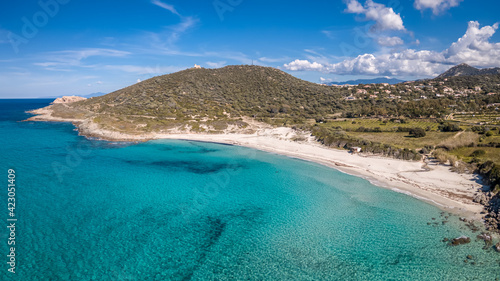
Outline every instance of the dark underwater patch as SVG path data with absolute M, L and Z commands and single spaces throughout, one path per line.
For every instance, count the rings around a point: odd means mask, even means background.
M 202 148 L 198 150 L 191 150 L 179 151 L 179 153 L 196 154 L 201 154 L 210 153 L 218 151 L 219 150 L 214 149 Z
M 226 229 L 227 223 L 223 221 L 219 218 L 208 217 L 208 223 L 207 238 L 206 242 L 204 246 L 205 248 L 209 248 L 216 244 Z
M 156 149 L 162 151 L 170 151 L 174 150 L 174 148 L 170 146 L 164 145 L 160 145 L 162 146 L 157 146 Z
M 181 170 L 197 174 L 208 174 L 220 172 L 226 170 L 235 170 L 240 169 L 245 167 L 240 164 L 217 163 L 201 162 L 193 161 L 171 160 L 164 160 L 160 161 L 148 162 L 140 160 L 122 160 L 126 163 L 137 166 L 145 166 L 150 165 L 167 169 L 173 171 L 177 171 Z
M 217 163 L 213 163 L 190 161 L 175 161 L 166 160 L 162 161 L 156 161 L 151 163 L 152 165 L 159 166 L 173 170 L 178 169 L 186 171 L 192 173 L 201 174 L 205 174 L 216 173 L 222 171 L 226 169 L 235 170 L 241 168 L 242 166 L 237 164 Z

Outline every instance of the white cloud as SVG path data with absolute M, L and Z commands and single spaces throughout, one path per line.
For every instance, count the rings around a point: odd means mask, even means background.
M 322 33 L 326 36 L 331 39 L 335 39 L 335 36 L 334 36 L 332 31 L 326 30 L 322 30 L 321 33 Z
M 403 40 L 399 37 L 387 37 L 384 36 L 377 38 L 377 43 L 382 46 L 387 46 L 391 47 L 404 44 Z
M 48 61 L 34 63 L 34 65 L 45 67 L 47 70 L 68 71 L 65 67 L 78 66 L 85 67 L 82 62 L 84 60 L 91 57 L 124 57 L 131 54 L 130 52 L 112 49 L 94 48 L 87 48 L 88 49 L 58 51 L 46 53 L 42 57 Z
M 225 66 L 226 62 L 227 61 L 211 62 L 209 61 L 205 63 L 207 64 L 207 65 L 212 68 L 219 68 Z
M 151 41 L 155 48 L 167 50 L 172 51 L 176 49 L 175 44 L 184 33 L 185 33 L 198 23 L 198 19 L 194 17 L 181 15 L 175 8 L 174 6 L 157 0 L 152 0 L 151 3 L 162 8 L 167 10 L 176 15 L 180 17 L 180 22 L 174 25 L 168 26 L 161 32 L 148 32 L 149 38 L 145 40 Z
M 290 59 L 289 57 L 272 58 L 266 57 L 262 57 L 257 60 L 267 63 L 273 63 L 286 61 Z
M 455 42 L 445 51 L 443 53 L 447 60 L 454 63 L 466 62 L 472 65 L 485 66 L 496 66 L 500 65 L 500 43 L 490 43 L 489 40 L 494 34 L 499 26 L 498 22 L 491 26 L 486 26 L 479 28 L 480 24 L 476 21 L 472 21 L 468 23 L 468 28 L 465 35 Z
M 146 40 L 150 41 L 155 49 L 161 49 L 167 52 L 175 52 L 177 42 L 183 34 L 187 32 L 198 23 L 198 19 L 191 17 L 181 17 L 181 21 L 177 24 L 171 26 L 165 27 L 164 31 L 158 32 L 149 32 Z
M 180 16 L 180 15 L 177 11 L 174 6 L 160 1 L 158 0 L 153 0 L 151 3 L 155 5 L 165 9 L 176 15 Z
M 355 13 L 360 14 L 365 12 L 365 8 L 361 5 L 361 3 L 355 0 L 351 0 L 347 3 L 347 7 L 346 11 L 350 13 Z
M 322 64 L 315 62 L 312 63 L 307 60 L 302 60 L 296 59 L 296 60 L 284 65 L 285 69 L 291 70 L 294 71 L 304 71 L 302 70 L 309 71 L 317 71 L 324 72 L 328 71 L 328 67 Z
M 314 61 L 304 60 L 296 60 L 284 65 L 285 69 L 296 71 L 318 71 L 326 73 L 345 74 L 355 74 L 378 75 L 435 76 L 449 68 L 452 65 L 463 63 L 467 63 L 473 66 L 480 67 L 492 67 L 500 65 L 500 43 L 491 43 L 489 40 L 498 28 L 498 23 L 491 26 L 486 26 L 479 28 L 479 22 L 472 21 L 468 23 L 468 28 L 464 36 L 451 45 L 449 48 L 441 52 L 425 50 L 416 51 L 418 50 L 409 49 L 395 53 L 374 55 L 375 54 L 364 54 L 352 59 L 348 59 L 338 63 L 331 64 L 319 63 Z
M 100 84 L 99 85 L 104 83 L 101 81 L 97 81 L 96 84 Z
M 415 0 L 414 5 L 415 8 L 419 10 L 432 9 L 433 13 L 433 14 L 437 15 L 451 8 L 451 7 L 455 7 L 459 5 L 463 0 Z
M 347 9 L 344 11 L 348 13 L 360 14 L 364 14 L 366 19 L 375 21 L 375 24 L 372 28 L 375 30 L 383 31 L 384 30 L 390 30 L 405 31 L 406 29 L 404 26 L 403 21 L 400 15 L 395 13 L 393 9 L 385 6 L 385 5 L 373 2 L 372 0 L 367 0 L 363 6 L 361 3 L 356 0 L 347 0 Z
M 134 65 L 106 65 L 102 66 L 98 68 L 110 70 L 115 70 L 142 75 L 148 75 L 152 77 L 158 75 L 163 75 L 163 74 L 175 72 L 186 69 L 186 67 L 166 66 L 160 66 L 158 65 L 154 67 Z

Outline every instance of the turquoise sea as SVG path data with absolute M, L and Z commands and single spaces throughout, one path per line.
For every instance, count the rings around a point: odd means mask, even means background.
M 71 123 L 18 122 L 30 116 L 25 111 L 47 105 L 51 100 L 0 100 L 0 174 L 4 179 L 0 194 L 0 214 L 3 224 L 0 240 L 1 262 L 0 280 L 495 280 L 500 277 L 500 254 L 490 249 L 483 250 L 483 243 L 454 216 L 449 216 L 437 208 L 414 198 L 372 185 L 366 180 L 345 174 L 321 165 L 242 147 L 187 141 L 160 140 L 143 143 L 118 143 L 87 139 L 78 135 Z M 8 169 L 14 169 L 16 182 L 15 207 L 15 274 L 9 272 L 8 218 Z M 461 236 L 473 237 L 470 245 L 450 246 L 441 240 Z

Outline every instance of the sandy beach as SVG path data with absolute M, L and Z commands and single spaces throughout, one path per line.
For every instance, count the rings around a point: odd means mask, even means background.
M 334 168 L 349 174 L 365 178 L 378 186 L 391 189 L 398 192 L 402 192 L 435 205 L 444 209 L 452 209 L 455 213 L 459 213 L 480 220 L 480 213 L 483 209 L 482 205 L 473 202 L 474 195 L 482 186 L 475 175 L 460 174 L 449 171 L 450 167 L 432 163 L 428 163 L 428 169 L 423 168 L 424 162 L 413 162 L 368 155 L 350 153 L 346 151 L 327 148 L 311 140 L 297 142 L 290 140 L 294 133 L 290 128 L 277 128 L 275 129 L 267 129 L 251 135 L 234 134 L 214 135 L 185 134 L 157 135 L 156 139 L 180 139 L 213 142 L 238 145 L 315 162 Z
M 137 135 L 126 134 L 102 129 L 96 124 L 88 120 L 77 120 L 52 117 L 50 109 L 45 108 L 30 112 L 38 115 L 27 120 L 34 121 L 53 121 L 72 122 L 78 127 L 80 134 L 108 140 L 141 141 L 160 139 L 174 139 L 199 141 L 238 145 L 297 158 L 322 164 L 352 175 L 362 177 L 376 185 L 409 195 L 437 206 L 445 210 L 480 221 L 483 205 L 473 202 L 473 198 L 482 186 L 477 175 L 461 174 L 450 171 L 450 166 L 442 165 L 431 162 L 426 163 L 406 161 L 371 155 L 355 154 L 342 150 L 328 148 L 315 141 L 307 132 L 299 132 L 287 127 L 274 128 L 266 124 L 255 122 L 249 119 L 245 120 L 255 132 L 251 134 L 242 134 L 241 130 L 229 129 L 223 134 L 202 134 L 176 130 L 171 130 L 166 132 Z

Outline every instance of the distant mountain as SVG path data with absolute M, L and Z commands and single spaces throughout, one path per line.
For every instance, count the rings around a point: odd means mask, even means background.
M 405 81 L 393 78 L 389 78 L 381 77 L 380 78 L 368 79 L 363 79 L 351 80 L 343 82 L 331 82 L 326 84 L 329 85 L 343 85 L 347 84 L 351 85 L 366 84 L 378 84 L 382 83 L 397 84 Z
M 500 68 L 496 67 L 497 68 L 492 68 L 480 69 L 470 66 L 467 64 L 463 63 L 463 64 L 458 65 L 451 68 L 437 77 L 438 78 L 454 77 L 459 76 L 485 75 L 490 74 L 500 74 Z
M 93 93 L 86 95 L 81 96 L 87 98 L 102 96 L 107 94 L 106 93 L 100 92 L 95 92 L 97 93 Z

